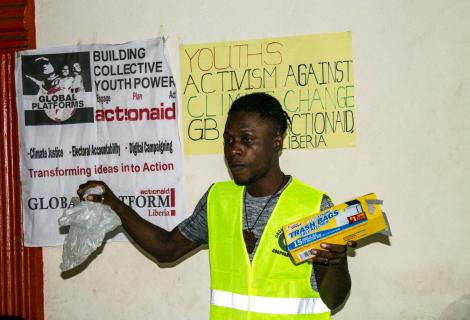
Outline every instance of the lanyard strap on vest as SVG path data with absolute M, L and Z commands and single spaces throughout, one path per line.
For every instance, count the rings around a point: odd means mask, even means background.
M 243 295 L 230 292 L 211 289 L 211 304 L 217 306 L 230 308 L 245 311 L 274 314 L 318 314 L 328 312 L 330 311 L 320 298 L 283 298 L 267 297 Z

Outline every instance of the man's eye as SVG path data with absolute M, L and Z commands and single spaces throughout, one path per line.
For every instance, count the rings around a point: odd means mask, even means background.
M 251 143 L 253 142 L 253 138 L 252 137 L 248 137 L 247 135 L 247 137 L 243 137 L 242 140 L 244 143 Z
M 224 137 L 223 139 L 223 143 L 226 144 L 231 144 L 233 141 L 234 140 L 228 137 Z

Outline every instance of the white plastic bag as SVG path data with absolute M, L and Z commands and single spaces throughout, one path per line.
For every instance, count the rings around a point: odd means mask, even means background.
M 114 229 L 121 224 L 119 217 L 110 207 L 97 202 L 81 201 L 75 206 L 65 210 L 63 214 L 58 221 L 60 226 L 70 226 L 69 232 L 66 236 L 64 241 L 62 258 L 63 260 L 60 266 L 61 271 L 67 271 L 83 263 L 91 253 L 92 253 L 101 245 L 106 234 Z M 87 194 L 99 194 L 103 192 L 93 192 L 92 187 Z

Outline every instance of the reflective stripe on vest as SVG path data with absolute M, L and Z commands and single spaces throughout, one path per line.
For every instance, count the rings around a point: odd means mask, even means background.
M 220 290 L 211 290 L 211 304 L 216 306 L 232 308 L 245 311 L 273 314 L 318 314 L 328 312 L 330 311 L 320 298 L 280 298 L 266 297 L 242 295 Z

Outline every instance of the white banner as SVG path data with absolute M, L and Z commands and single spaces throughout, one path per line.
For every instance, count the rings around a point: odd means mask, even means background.
M 24 246 L 43 246 L 62 245 L 66 230 L 59 230 L 58 219 L 70 203 L 79 185 L 89 180 L 104 180 L 121 200 L 132 207 L 145 219 L 168 230 L 177 225 L 185 216 L 183 193 L 183 156 L 178 133 L 176 88 L 167 59 L 164 40 L 160 38 L 144 41 L 138 41 L 117 45 L 85 45 L 25 51 L 17 54 L 16 65 L 17 104 L 20 133 L 21 174 L 24 220 Z M 126 239 L 121 232 L 114 238 L 120 240 Z

